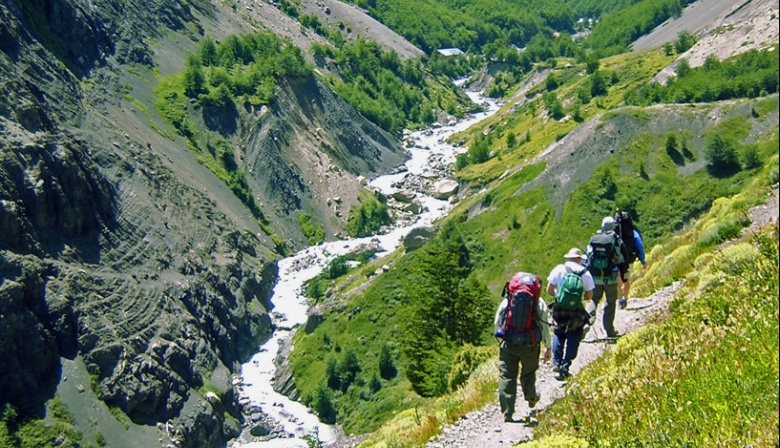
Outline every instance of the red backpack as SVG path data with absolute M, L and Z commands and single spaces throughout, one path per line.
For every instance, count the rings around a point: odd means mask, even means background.
M 527 346 L 539 343 L 541 336 L 541 329 L 537 321 L 536 311 L 541 292 L 541 281 L 538 276 L 523 272 L 517 272 L 504 287 L 503 295 L 509 301 L 504 329 L 503 340 L 512 345 Z

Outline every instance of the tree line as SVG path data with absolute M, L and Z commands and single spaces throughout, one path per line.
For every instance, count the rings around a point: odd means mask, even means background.
M 680 60 L 675 70 L 676 76 L 669 79 L 665 86 L 654 81 L 635 89 L 626 95 L 626 103 L 634 105 L 645 106 L 657 103 L 680 103 L 721 101 L 737 98 L 754 98 L 778 92 L 778 82 L 780 75 L 778 57 L 778 44 L 762 50 L 752 50 L 722 61 L 713 55 L 708 56 L 702 66 L 692 68 L 686 59 Z

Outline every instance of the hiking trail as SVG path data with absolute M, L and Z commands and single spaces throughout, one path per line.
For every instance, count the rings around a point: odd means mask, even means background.
M 466 415 L 453 425 L 443 429 L 442 433 L 427 444 L 425 448 L 466 448 L 487 447 L 498 448 L 511 447 L 519 443 L 533 440 L 533 425 L 519 422 L 522 418 L 539 413 L 554 402 L 564 396 L 567 382 L 555 381 L 551 363 L 543 363 L 537 373 L 537 391 L 542 397 L 533 412 L 528 407 L 519 388 L 514 423 L 505 423 L 498 403 L 498 399 L 479 410 Z M 644 326 L 652 318 L 665 312 L 677 289 L 681 286 L 681 282 L 676 282 L 672 285 L 663 288 L 646 298 L 630 298 L 626 308 L 616 310 L 615 327 L 621 336 L 630 333 Z M 600 301 L 596 323 L 581 343 L 577 357 L 572 364 L 571 373 L 575 379 L 580 370 L 598 358 L 615 344 L 615 339 L 607 339 L 601 321 L 605 297 Z M 778 222 L 778 185 L 775 185 L 765 204 L 754 207 L 750 212 L 751 226 L 745 228 L 745 233 L 751 233 L 765 225 Z

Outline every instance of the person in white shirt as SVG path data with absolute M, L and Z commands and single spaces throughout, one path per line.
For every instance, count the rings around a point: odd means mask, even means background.
M 584 335 L 585 326 L 589 324 L 590 316 L 583 305 L 583 300 L 591 301 L 595 284 L 592 274 L 582 264 L 583 255 L 581 250 L 577 248 L 571 248 L 564 256 L 565 262 L 556 266 L 551 272 L 547 279 L 548 283 L 546 292 L 556 298 L 552 305 L 553 329 L 553 370 L 558 373 L 556 379 L 563 381 L 570 376 L 570 367 L 577 355 L 580 342 Z M 557 302 L 559 295 L 559 290 L 566 276 L 571 273 L 580 277 L 582 292 L 578 302 L 575 307 L 566 307 Z

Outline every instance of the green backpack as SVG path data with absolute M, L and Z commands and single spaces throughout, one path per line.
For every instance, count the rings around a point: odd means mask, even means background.
M 569 266 L 565 266 L 567 272 L 558 286 L 555 298 L 556 305 L 564 309 L 573 310 L 582 306 L 582 299 L 584 290 L 584 286 L 582 276 L 586 271 L 585 267 L 578 272 L 573 271 Z

